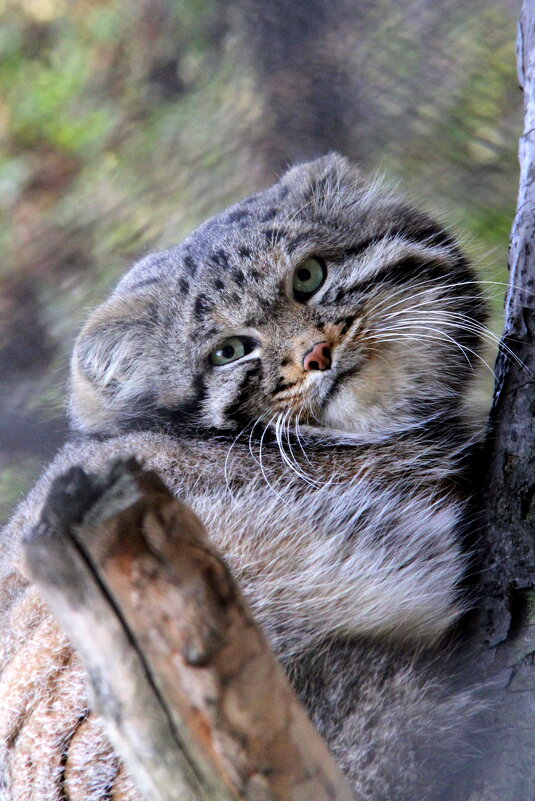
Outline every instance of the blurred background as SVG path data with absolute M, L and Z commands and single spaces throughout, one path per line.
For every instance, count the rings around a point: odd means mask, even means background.
M 240 197 L 274 181 L 286 165 L 336 149 L 358 161 L 366 172 L 380 171 L 400 183 L 414 202 L 446 221 L 458 233 L 486 281 L 507 281 L 506 254 L 517 189 L 517 142 L 522 126 L 521 94 L 517 86 L 514 42 L 520 3 L 505 0 L 103 0 L 0 0 L 0 521 L 6 517 L 65 437 L 64 396 L 72 341 L 89 309 L 103 299 L 131 262 L 152 249 L 174 245 L 205 218 Z M 504 288 L 494 290 L 495 328 L 499 331 Z

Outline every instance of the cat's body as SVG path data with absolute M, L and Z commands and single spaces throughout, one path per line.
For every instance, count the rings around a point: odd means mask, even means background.
M 467 694 L 454 691 L 440 668 L 440 642 L 463 609 L 459 586 L 466 569 L 461 530 L 466 508 L 464 463 L 477 429 L 470 400 L 481 345 L 485 306 L 473 274 L 450 237 L 435 224 L 381 192 L 361 185 L 353 168 L 336 156 L 293 169 L 278 185 L 209 221 L 178 248 L 146 258 L 127 274 L 110 300 L 92 316 L 79 338 L 73 359 L 72 419 L 80 436 L 62 451 L 4 534 L 3 627 L 0 728 L 6 801 L 59 801 L 61 785 L 71 801 L 129 797 L 125 781 L 113 779 L 118 763 L 84 714 L 84 696 L 76 661 L 21 576 L 20 537 L 36 518 L 52 476 L 78 462 L 93 471 L 118 454 L 136 454 L 200 515 L 216 548 L 225 556 L 320 730 L 364 800 L 452 798 L 469 704 Z M 20 791 L 20 776 L 26 764 L 28 791 Z

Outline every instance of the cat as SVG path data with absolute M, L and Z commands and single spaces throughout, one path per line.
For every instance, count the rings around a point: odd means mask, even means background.
M 276 185 L 235 205 L 202 225 L 181 245 L 144 258 L 125 275 L 109 299 L 88 317 L 72 356 L 70 413 L 73 435 L 2 534 L 0 695 L 1 791 L 2 801 L 90 801 L 138 797 L 87 706 L 81 667 L 27 577 L 19 543 L 38 518 L 52 478 L 75 464 L 97 471 L 118 455 L 134 455 L 160 474 L 174 493 L 192 506 L 237 579 L 314 722 L 361 799 L 368 801 L 453 801 L 466 750 L 465 739 L 474 711 L 473 692 L 460 681 L 451 631 L 467 604 L 462 588 L 469 560 L 464 540 L 469 499 L 468 460 L 484 426 L 476 398 L 488 309 L 475 273 L 448 232 L 376 182 L 367 182 L 347 160 L 334 154 L 291 168 Z

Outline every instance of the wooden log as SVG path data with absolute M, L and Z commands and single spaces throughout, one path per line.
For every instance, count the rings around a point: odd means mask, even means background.
M 106 475 L 90 475 L 76 467 L 54 482 L 40 522 L 25 542 L 26 559 L 38 588 L 68 634 L 87 669 L 94 710 L 101 716 L 111 741 L 125 763 L 141 794 L 149 801 L 348 801 L 354 796 L 292 690 L 268 642 L 254 620 L 225 563 L 209 545 L 202 524 L 187 506 L 173 497 L 156 473 L 144 471 L 134 460 L 115 462 Z

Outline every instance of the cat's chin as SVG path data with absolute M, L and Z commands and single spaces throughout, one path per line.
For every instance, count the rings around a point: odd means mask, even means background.
M 373 442 L 385 439 L 406 428 L 410 421 L 391 414 L 386 406 L 374 399 L 369 398 L 363 399 L 362 392 L 358 392 L 356 382 L 360 381 L 355 371 L 345 376 L 341 382 L 337 384 L 336 391 L 328 400 L 318 418 L 321 428 L 329 437 L 348 436 L 352 441 L 367 442 Z
M 384 422 L 384 410 L 377 409 L 375 415 L 369 407 L 363 408 L 357 397 L 351 375 L 345 376 L 343 381 L 337 384 L 336 391 L 328 400 L 319 418 L 320 422 L 325 428 L 354 433 L 372 432 Z

